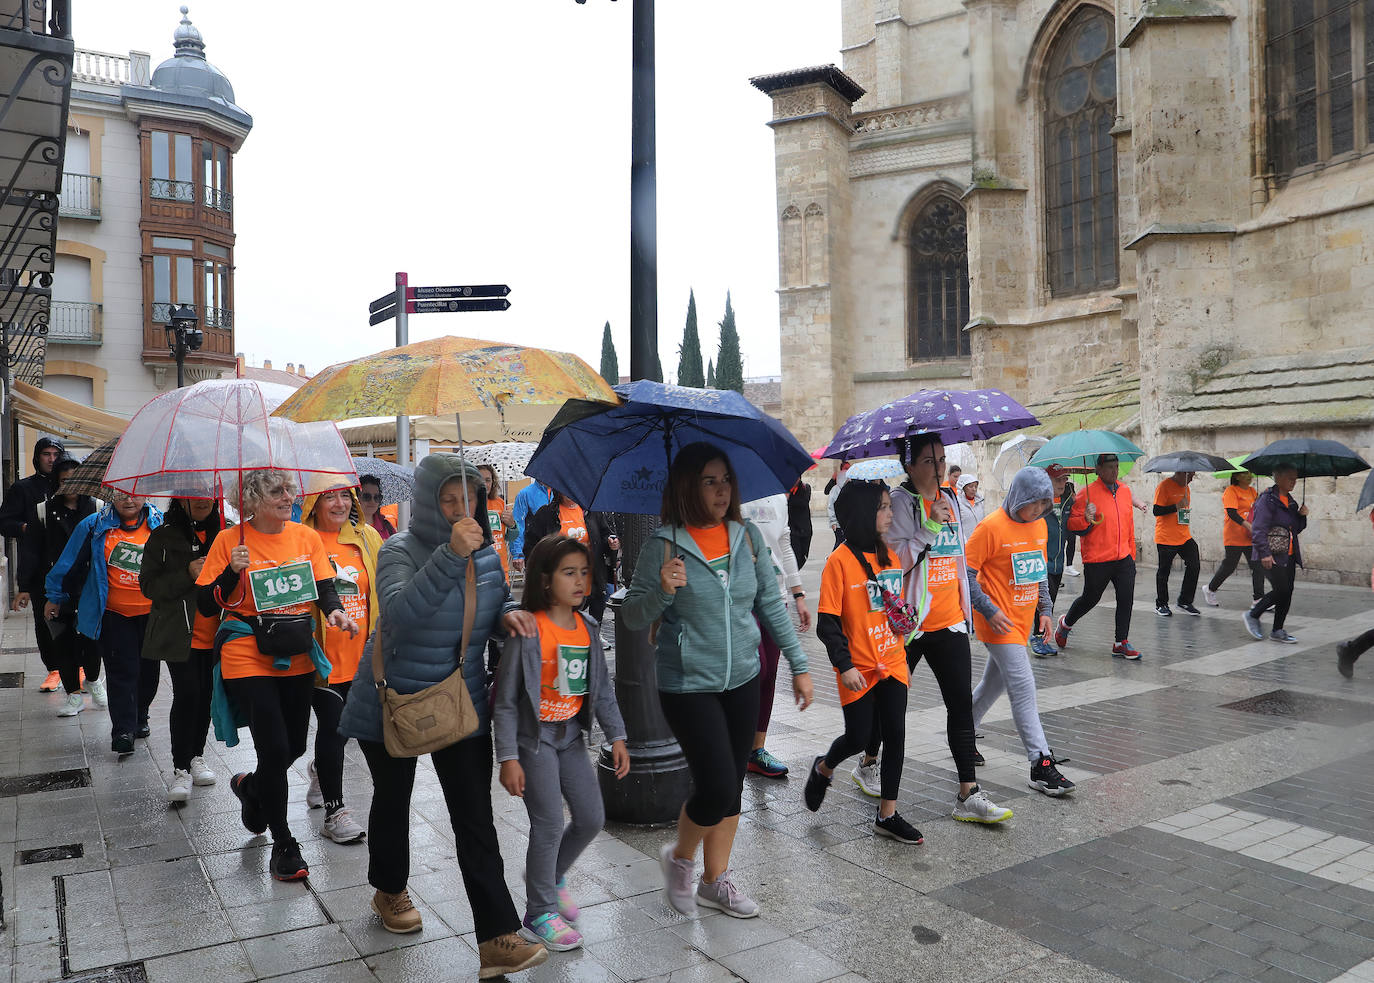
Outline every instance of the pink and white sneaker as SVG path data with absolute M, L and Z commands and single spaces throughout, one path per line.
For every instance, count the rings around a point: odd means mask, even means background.
M 581 947 L 583 937 L 576 930 L 567 924 L 559 913 L 551 912 L 537 916 L 533 920 L 526 914 L 520 934 L 529 941 L 541 943 L 551 951 L 566 951 Z

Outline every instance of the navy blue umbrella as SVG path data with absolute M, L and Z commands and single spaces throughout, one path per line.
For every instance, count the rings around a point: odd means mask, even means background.
M 645 380 L 614 387 L 625 402 L 613 407 L 597 402 L 570 399 L 549 425 L 525 472 L 589 510 L 655 515 L 660 512 L 669 463 L 681 447 L 701 440 L 717 445 L 727 454 L 739 485 L 741 502 L 787 491 L 815 461 L 785 427 L 736 392 L 680 387 Z

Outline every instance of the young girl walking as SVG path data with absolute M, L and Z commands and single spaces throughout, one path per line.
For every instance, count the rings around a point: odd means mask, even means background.
M 513 796 L 524 798 L 531 824 L 526 862 L 527 905 L 521 934 L 558 952 L 580 947 L 583 938 L 571 924 L 580 913 L 568 887 L 567 872 L 605 823 L 600 787 L 585 745 L 593 711 L 611 745 L 616 778 L 623 779 L 630 767 L 625 728 L 611 684 L 596 623 L 579 611 L 593 585 L 590 550 L 581 541 L 567 536 L 552 536 L 539 540 L 529 555 L 522 604 L 534 616 L 539 631 L 532 637 L 513 636 L 507 641 L 497 677 L 491 721 L 502 786 Z M 563 801 L 567 801 L 571 822 L 563 824 Z
M 812 812 L 819 810 L 837 765 L 865 748 L 877 719 L 885 747 L 880 771 L 881 793 L 873 832 L 905 844 L 921 844 L 923 835 L 895 811 L 904 755 L 904 733 L 909 674 L 903 644 L 890 630 L 883 603 L 883 591 L 902 596 L 902 566 L 883 543 L 892 521 L 892 506 L 888 491 L 880 485 L 852 480 L 844 485 L 835 502 L 835 511 L 845 542 L 830 555 L 823 570 L 818 608 L 817 634 L 825 646 L 836 673 L 846 732 L 834 740 L 827 753 L 814 761 L 804 789 L 805 804 Z

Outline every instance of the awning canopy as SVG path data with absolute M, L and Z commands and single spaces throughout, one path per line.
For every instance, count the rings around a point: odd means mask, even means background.
M 516 404 L 505 407 L 502 413 L 492 410 L 464 413 L 461 418 L 464 444 L 510 441 L 538 441 L 562 405 L 538 405 Z M 342 421 L 337 425 L 348 446 L 356 448 L 368 445 L 393 446 L 396 441 L 396 420 L 389 417 L 375 417 Z M 457 440 L 457 424 L 454 416 L 411 416 L 411 440 L 426 440 L 442 444 L 455 444 Z
M 14 415 L 20 424 L 48 433 L 93 445 L 122 435 L 129 422 L 128 418 L 92 408 L 16 380 L 12 393 Z

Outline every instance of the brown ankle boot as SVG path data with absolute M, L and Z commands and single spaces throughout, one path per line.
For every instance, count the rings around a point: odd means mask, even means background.
M 380 918 L 385 929 L 390 932 L 398 934 L 416 933 L 422 929 L 422 917 L 413 904 L 406 890 L 396 894 L 390 894 L 377 890 L 371 902 L 371 907 Z
M 487 979 L 518 972 L 541 964 L 548 959 L 548 951 L 542 944 L 530 942 L 513 932 L 502 935 L 479 944 L 480 965 L 479 979 Z

